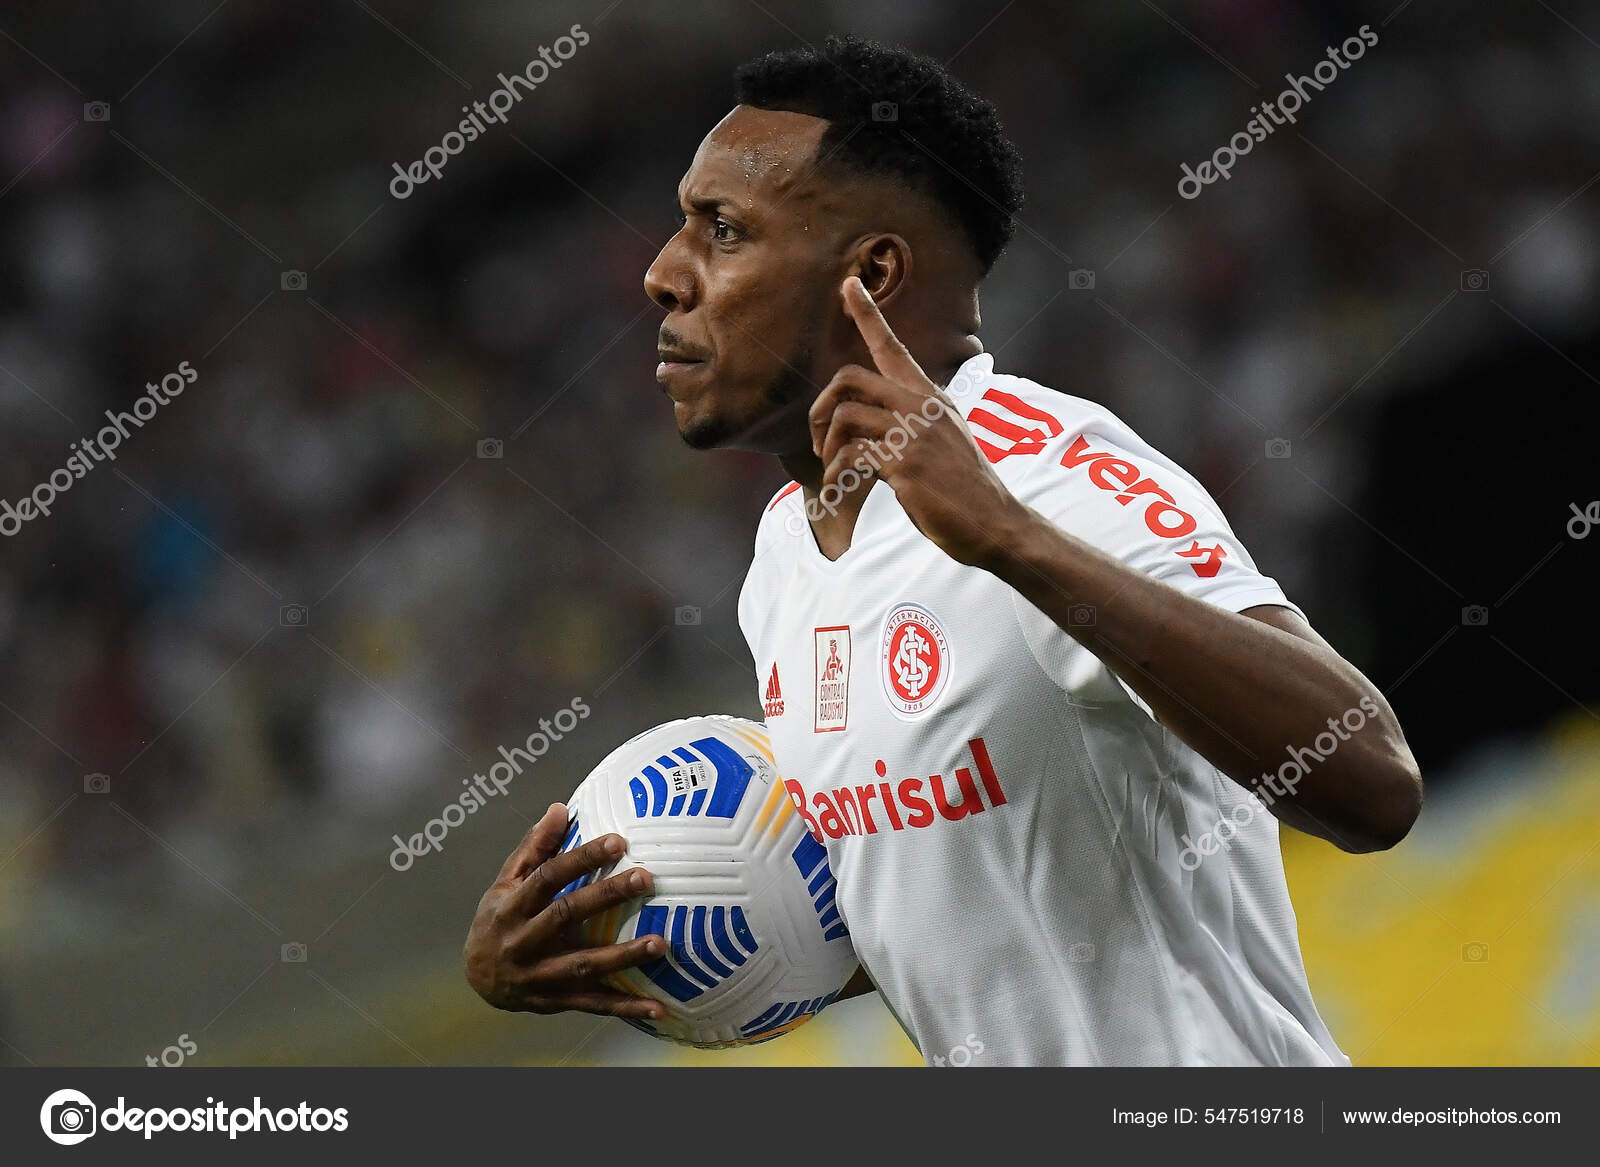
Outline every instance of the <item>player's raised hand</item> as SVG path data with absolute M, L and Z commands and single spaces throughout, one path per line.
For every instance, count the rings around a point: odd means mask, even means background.
M 983 567 L 1005 546 L 1005 532 L 1024 509 L 982 456 L 956 405 L 926 375 L 889 326 L 859 279 L 852 276 L 842 284 L 844 307 L 859 329 L 876 368 L 846 365 L 837 372 L 808 412 L 814 450 L 824 466 L 823 489 L 835 486 L 845 469 L 882 478 L 894 489 L 903 509 L 921 532 L 959 562 Z
M 589 884 L 562 896 L 559 892 L 575 879 L 613 863 L 626 850 L 622 837 L 613 834 L 594 839 L 564 854 L 560 850 L 568 824 L 566 807 L 557 803 L 529 830 L 480 901 L 463 952 L 468 983 L 489 1003 L 500 1009 L 546 1013 L 574 1010 L 606 1015 L 654 1019 L 666 1014 L 659 1002 L 617 991 L 604 983 L 605 976 L 664 954 L 665 939 L 650 935 L 615 944 L 587 947 L 578 936 L 580 922 L 617 904 L 650 894 L 654 883 L 649 873 L 636 868 Z

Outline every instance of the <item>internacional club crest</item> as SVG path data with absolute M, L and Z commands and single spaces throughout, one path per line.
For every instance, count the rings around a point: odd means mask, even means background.
M 929 708 L 938 698 L 948 683 L 952 664 L 948 640 L 940 623 L 933 613 L 920 605 L 905 603 L 894 608 L 885 621 L 881 644 L 881 671 L 885 695 L 892 709 L 903 718 L 911 718 Z

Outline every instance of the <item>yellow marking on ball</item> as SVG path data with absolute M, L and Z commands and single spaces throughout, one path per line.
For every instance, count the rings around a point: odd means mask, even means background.
M 777 769 L 777 763 L 770 747 L 770 741 L 764 735 L 758 736 L 738 726 L 729 726 L 730 731 L 739 736 L 752 746 Z
M 770 793 L 759 814 L 755 828 L 758 834 L 763 830 L 778 808 L 780 804 L 787 803 L 790 797 L 786 789 L 780 784 L 776 784 Z

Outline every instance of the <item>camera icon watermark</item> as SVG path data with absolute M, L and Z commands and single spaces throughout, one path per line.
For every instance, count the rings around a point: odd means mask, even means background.
M 1490 282 L 1490 273 L 1482 269 L 1466 269 L 1461 272 L 1460 279 L 1460 291 L 1465 292 L 1485 292 L 1489 290 Z
M 1265 458 L 1283 460 L 1291 457 L 1292 445 L 1289 439 L 1276 438 L 1265 441 Z
M 1486 963 L 1489 959 L 1489 947 L 1487 943 L 1481 942 L 1468 942 L 1462 946 L 1462 961 L 1468 963 Z
M 504 444 L 503 439 L 493 438 L 478 439 L 476 446 L 476 456 L 482 460 L 498 460 L 503 458 Z
M 703 620 L 700 607 L 686 605 L 675 607 L 674 619 L 676 626 L 699 626 Z
M 85 774 L 83 786 L 85 794 L 109 794 L 111 780 L 109 775 L 101 772 Z
M 303 604 L 292 603 L 281 606 L 279 616 L 281 627 L 305 627 L 309 620 L 309 609 Z
M 1070 608 L 1068 614 L 1068 625 L 1072 628 L 1083 628 L 1094 627 L 1096 623 L 1096 609 L 1093 605 L 1085 604 L 1077 604 Z
M 282 945 L 280 949 L 280 962 L 285 963 L 306 963 L 308 952 L 306 944 L 299 942 L 290 942 Z
M 111 117 L 111 107 L 108 102 L 100 101 L 91 101 L 84 104 L 83 109 L 83 121 L 88 122 L 108 122 Z
M 1074 291 L 1094 290 L 1096 286 L 1096 272 L 1091 269 L 1071 269 L 1068 274 L 1068 289 Z
M 944 386 L 944 392 L 954 401 L 958 403 L 962 402 L 978 388 L 977 379 L 965 372 L 960 372 Z
M 1489 609 L 1483 605 L 1469 605 L 1462 608 L 1461 622 L 1463 626 L 1472 627 L 1479 627 L 1486 626 L 1489 621 Z
M 882 101 L 872 102 L 870 110 L 871 121 L 882 123 L 894 123 L 898 121 L 898 106 L 895 102 Z
M 280 290 L 287 292 L 303 292 L 307 290 L 307 276 L 305 272 L 297 270 L 287 270 L 280 273 Z
M 95 1134 L 97 1127 L 97 1107 L 87 1096 L 76 1090 L 62 1089 L 53 1092 L 45 1100 L 40 1111 L 40 1124 L 44 1133 L 52 1142 L 62 1145 L 76 1145 Z

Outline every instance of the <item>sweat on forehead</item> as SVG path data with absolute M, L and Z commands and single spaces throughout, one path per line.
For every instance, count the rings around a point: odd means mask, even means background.
M 803 171 L 814 160 L 817 148 L 828 126 L 826 120 L 799 113 L 763 110 L 739 105 L 711 130 L 702 146 L 702 157 L 706 151 L 721 152 L 731 157 L 736 170 L 750 184 L 773 180 L 786 181 Z

